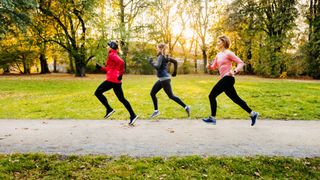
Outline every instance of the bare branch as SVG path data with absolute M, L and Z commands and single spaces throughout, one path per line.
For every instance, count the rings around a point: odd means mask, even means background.
M 86 60 L 86 64 L 93 58 L 96 56 L 92 55 Z

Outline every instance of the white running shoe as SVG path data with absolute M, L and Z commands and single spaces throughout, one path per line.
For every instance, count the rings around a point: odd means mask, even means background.
M 156 110 L 157 111 L 154 111 L 152 115 L 149 117 L 153 118 L 156 117 L 160 115 L 160 111 Z

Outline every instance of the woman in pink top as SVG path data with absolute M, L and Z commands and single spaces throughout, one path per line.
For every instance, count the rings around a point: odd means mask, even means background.
M 214 60 L 213 63 L 208 65 L 207 68 L 213 70 L 218 68 L 221 79 L 218 82 L 213 88 L 209 95 L 209 97 L 211 108 L 211 116 L 203 119 L 203 122 L 216 124 L 216 118 L 215 120 L 217 104 L 216 97 L 223 92 L 234 102 L 250 114 L 251 120 L 251 127 L 255 124 L 258 117 L 259 113 L 251 110 L 246 103 L 246 102 L 239 97 L 234 87 L 235 81 L 234 77 L 243 67 L 245 65 L 244 62 L 231 51 L 228 49 L 230 45 L 230 41 L 227 36 L 223 35 L 218 37 L 217 46 L 219 51 Z M 233 62 L 237 63 L 237 66 L 233 71 L 232 64 Z

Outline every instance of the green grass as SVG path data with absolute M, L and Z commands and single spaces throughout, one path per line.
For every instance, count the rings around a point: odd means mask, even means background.
M 70 156 L 54 155 L 32 154 L 14 154 L 10 155 L 0 155 L 0 179 L 220 179 L 224 178 L 241 179 L 252 179 L 256 178 L 271 179 L 320 179 L 320 158 L 300 158 L 302 159 L 283 157 L 265 157 L 261 156 L 253 157 L 202 157 L 198 156 L 176 157 L 164 158 L 160 157 L 146 158 L 133 158 L 125 156 L 119 157 L 95 156 Z
M 106 111 L 93 94 L 98 85 L 104 80 L 105 75 L 89 75 L 84 78 L 76 78 L 71 75 L 61 74 L 54 74 L 50 75 L 14 76 L 0 76 L 0 119 L 101 119 Z M 237 76 L 235 86 L 239 95 L 254 110 L 260 112 L 262 119 L 287 119 L 316 120 L 320 120 L 320 81 L 285 80 L 275 79 L 268 79 L 250 76 Z M 186 103 L 192 107 L 192 118 L 201 118 L 210 115 L 210 107 L 208 96 L 213 86 L 218 80 L 218 76 L 206 75 L 180 75 L 172 79 L 173 92 Z M 149 93 L 156 79 L 155 75 L 150 76 L 136 75 L 125 75 L 123 81 L 123 87 L 125 95 L 140 118 L 141 119 L 148 119 L 153 110 L 153 105 Z M 218 103 L 217 118 L 222 119 L 248 119 L 248 114 L 229 99 L 225 94 L 221 94 L 217 99 Z M 160 91 L 158 95 L 159 110 L 162 112 L 159 118 L 166 119 L 177 118 L 179 119 L 186 118 L 186 113 L 179 105 L 169 99 L 163 91 Z M 116 112 L 111 119 L 128 119 L 129 115 L 127 111 L 114 95 L 113 90 L 105 93 L 110 103 Z

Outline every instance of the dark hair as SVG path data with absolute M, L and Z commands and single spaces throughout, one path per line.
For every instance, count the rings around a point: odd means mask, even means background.
M 116 50 L 118 49 L 118 45 L 117 41 L 112 40 L 108 42 L 108 46 L 113 49 Z

